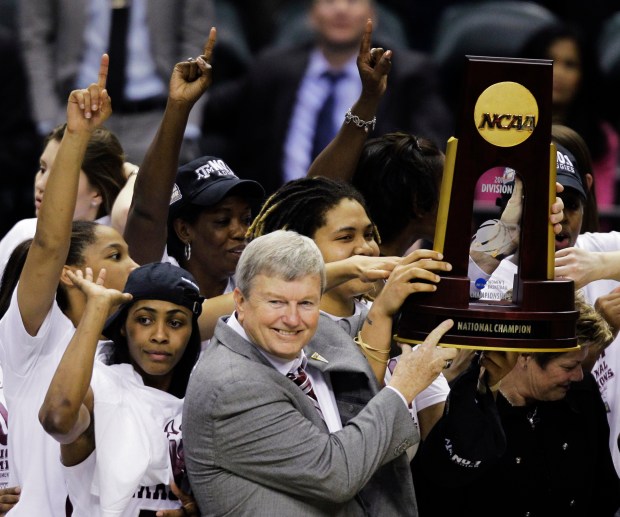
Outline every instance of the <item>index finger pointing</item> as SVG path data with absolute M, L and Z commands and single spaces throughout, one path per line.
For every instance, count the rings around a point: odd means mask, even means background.
M 216 41 L 217 31 L 215 27 L 211 27 L 208 39 L 203 49 L 203 55 L 205 60 L 209 63 L 212 57 L 213 51 Z
M 98 77 L 98 85 L 102 90 L 106 88 L 107 79 L 108 75 L 109 63 L 109 58 L 108 54 L 103 54 L 101 58 L 100 67 Z
M 360 55 L 366 55 L 370 50 L 371 41 L 372 33 L 372 20 L 369 18 L 366 23 L 364 32 L 360 46 Z
M 437 345 L 446 332 L 451 329 L 454 323 L 453 320 L 448 319 L 439 324 L 436 328 L 431 331 L 424 341 L 423 346 L 428 346 L 432 347 Z

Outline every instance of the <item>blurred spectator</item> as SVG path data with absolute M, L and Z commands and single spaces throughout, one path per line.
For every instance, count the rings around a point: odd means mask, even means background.
M 602 23 L 606 20 L 616 11 L 620 10 L 620 2 L 617 0 L 590 0 L 587 5 L 587 9 L 584 8 L 584 4 L 582 0 L 537 0 L 536 3 L 542 5 L 567 22 L 580 27 L 583 31 L 586 38 L 590 43 L 594 43 L 599 35 Z
M 368 17 L 374 17 L 374 6 L 372 0 L 314 0 L 308 14 L 317 35 L 314 43 L 286 48 L 272 48 L 258 58 L 245 79 L 233 84 L 215 85 L 207 103 L 204 151 L 223 157 L 243 177 L 258 180 L 268 192 L 273 192 L 286 181 L 304 176 L 315 154 L 313 150 L 317 123 L 333 91 L 333 103 L 330 119 L 334 133 L 343 121 L 346 112 L 358 98 L 362 89 L 355 62 Z M 421 54 L 404 49 L 394 49 L 389 89 L 377 113 L 376 130 L 378 134 L 397 129 L 421 134 L 438 142 L 442 146 L 451 131 L 450 115 L 436 91 L 434 72 L 427 58 Z
M 522 50 L 522 57 L 554 59 L 553 82 L 553 123 L 565 125 L 575 130 L 583 137 L 592 156 L 597 201 L 600 208 L 608 207 L 616 203 L 615 183 L 617 178 L 618 158 L 618 135 L 611 125 L 603 118 L 605 110 L 600 93 L 600 81 L 596 56 L 584 38 L 581 32 L 567 25 L 557 23 L 542 29 L 532 36 L 525 44 Z
M 154 135 L 165 106 L 169 70 L 178 62 L 195 53 L 195 48 L 202 48 L 210 27 L 214 24 L 213 0 L 165 0 L 156 2 L 144 0 L 90 0 L 83 2 L 76 0 L 24 0 L 18 3 L 18 20 L 20 37 L 30 81 L 30 93 L 39 133 L 44 135 L 64 119 L 64 104 L 69 92 L 78 85 L 85 85 L 96 81 L 100 55 L 105 51 L 111 54 L 108 88 L 114 104 L 114 116 L 108 121 L 108 127 L 117 134 L 130 160 L 139 164 Z M 200 135 L 201 109 L 195 109 L 185 134 L 187 159 L 194 158 L 197 139 Z

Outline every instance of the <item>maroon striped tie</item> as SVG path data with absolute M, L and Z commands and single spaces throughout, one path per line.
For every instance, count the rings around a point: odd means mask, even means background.
M 315 393 L 310 379 L 307 375 L 304 369 L 300 366 L 295 372 L 289 372 L 286 376 L 290 379 L 307 395 L 312 402 L 314 406 L 323 420 L 325 419 L 319 405 L 318 400 Z

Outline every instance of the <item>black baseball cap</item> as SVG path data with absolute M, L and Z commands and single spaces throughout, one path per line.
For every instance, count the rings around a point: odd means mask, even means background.
M 204 297 L 200 296 L 199 288 L 193 276 L 186 269 L 167 263 L 150 263 L 137 268 L 130 273 L 123 292 L 132 294 L 132 300 L 120 306 L 118 310 L 107 319 L 103 332 L 104 336 L 113 341 L 117 341 L 120 336 L 120 331 L 125 322 L 128 309 L 135 301 L 148 299 L 168 301 L 175 304 L 186 307 L 192 311 L 194 321 L 201 314 Z
M 557 155 L 557 180 L 562 186 L 574 189 L 585 201 L 587 198 L 587 194 L 583 184 L 582 177 L 577 167 L 577 161 L 572 153 L 562 145 L 556 143 Z
M 263 188 L 257 181 L 240 179 L 221 158 L 210 156 L 203 156 L 181 166 L 178 170 L 170 202 L 169 214 L 172 219 L 184 208 L 189 205 L 194 205 L 207 207 L 215 205 L 234 190 L 235 193 L 251 199 L 262 200 L 266 194 Z

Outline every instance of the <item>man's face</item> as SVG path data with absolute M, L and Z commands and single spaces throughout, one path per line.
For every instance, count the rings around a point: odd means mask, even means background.
M 555 238 L 555 247 L 556 251 L 566 248 L 574 246 L 577 239 L 580 233 L 583 219 L 584 207 L 584 202 L 576 190 L 568 187 L 558 196 L 563 200 L 564 206 L 564 218 L 562 222 L 562 229 L 561 233 L 557 234 Z
M 346 49 L 359 47 L 367 19 L 374 16 L 371 0 L 314 0 L 311 12 L 311 21 L 314 28 L 317 32 L 321 43 L 326 46 L 336 49 Z
M 318 324 L 321 293 L 321 279 L 319 275 L 310 275 L 291 281 L 287 281 L 280 278 L 259 274 L 254 278 L 249 295 L 244 295 L 237 287 L 233 293 L 238 319 L 250 339 L 258 346 L 266 352 L 280 358 L 290 360 L 298 357 L 300 350 L 312 339 Z

